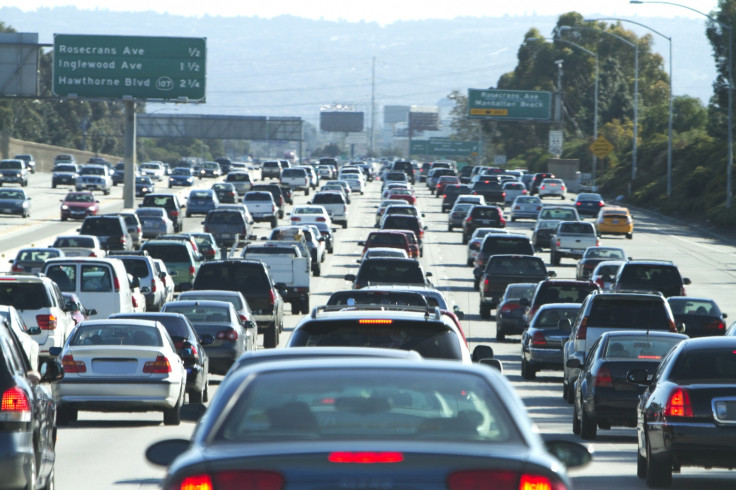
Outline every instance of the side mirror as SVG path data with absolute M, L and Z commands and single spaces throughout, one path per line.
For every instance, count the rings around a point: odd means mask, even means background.
M 483 359 L 494 359 L 494 352 L 491 346 L 485 345 L 477 345 L 474 349 L 472 353 L 472 358 L 473 362 L 479 362 Z
M 556 277 L 557 275 L 555 271 L 548 271 L 548 273 L 547 273 L 549 277 Z
M 41 363 L 39 367 L 39 372 L 41 375 L 41 382 L 52 382 L 60 380 L 64 377 L 64 372 L 62 367 L 58 358 L 51 358 L 53 359 L 48 359 Z
M 275 287 L 280 290 L 285 289 L 287 288 L 286 284 L 282 282 L 280 282 L 275 284 Z
M 87 315 L 90 316 L 94 316 L 98 313 L 96 309 L 92 308 L 93 309 L 87 309 Z
M 431 277 L 433 276 L 432 272 L 428 272 L 424 275 L 427 277 Z
M 354 282 L 356 279 L 356 275 L 354 274 L 347 274 L 344 276 L 344 280 L 347 281 Z
M 486 365 L 492 368 L 496 369 L 500 372 L 503 373 L 503 366 L 500 360 L 496 359 L 491 359 L 485 358 L 478 361 L 480 365 L 481 364 Z
M 688 278 L 683 278 L 683 284 L 685 285 L 689 285 L 691 284 L 691 280 Z
M 523 307 L 528 307 L 530 306 L 530 302 L 529 299 L 525 298 L 521 298 L 519 301 L 519 304 Z
M 576 358 L 571 358 L 566 361 L 566 367 L 575 369 L 575 368 L 579 369 L 582 368 L 582 364 L 580 360 Z
M 144 294 L 149 293 L 151 290 L 148 286 L 140 288 L 140 292 Z
M 544 442 L 548 452 L 557 458 L 567 468 L 578 468 L 589 464 L 592 459 L 591 451 L 583 445 L 576 442 L 563 440 L 552 440 Z
M 32 326 L 34 327 L 28 327 L 27 331 L 26 332 L 27 334 L 32 336 L 36 335 L 40 335 L 42 332 L 41 328 L 37 326 Z
M 453 312 L 457 317 L 459 320 L 463 320 L 464 318 L 464 312 L 461 310 L 460 310 L 459 306 L 455 305 L 453 307 Z
M 62 347 L 50 347 L 49 351 L 49 355 L 52 357 L 57 357 L 61 354 L 62 350 Z
M 365 241 L 359 241 L 356 243 L 360 246 L 365 246 Z
M 172 462 L 189 448 L 190 444 L 190 440 L 180 439 L 171 439 L 155 443 L 147 448 L 145 452 L 145 456 L 148 461 L 154 465 L 159 466 L 168 467 Z M 184 412 L 183 408 L 192 405 L 184 405 L 180 412 Z M 203 407 L 205 405 L 197 404 Z

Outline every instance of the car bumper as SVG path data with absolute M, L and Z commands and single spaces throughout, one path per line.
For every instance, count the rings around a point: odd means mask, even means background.
M 28 487 L 27 474 L 34 454 L 33 441 L 33 434 L 30 432 L 23 431 L 19 432 L 6 432 L 0 433 L 0 475 L 2 475 L 2 488 L 24 488 Z
M 506 315 L 499 315 L 497 312 L 497 326 L 504 332 L 508 334 L 521 334 L 527 327 L 526 323 L 521 316 L 517 317 Z
M 156 378 L 152 379 L 128 377 L 96 377 L 92 380 L 78 377 L 72 378 L 68 376 L 56 384 L 55 398 L 58 405 L 72 404 L 83 410 L 116 411 L 173 408 L 178 403 L 181 391 L 181 381 L 169 378 Z
M 562 349 L 551 349 L 531 348 L 524 352 L 528 363 L 536 369 L 557 370 L 563 370 L 563 354 Z
M 596 388 L 594 395 L 589 400 L 585 400 L 586 411 L 596 419 L 616 422 L 615 425 L 623 425 L 632 427 L 636 426 L 636 410 L 639 400 L 640 391 L 621 391 L 603 388 Z
M 696 423 L 672 422 L 668 421 L 663 423 L 648 423 L 648 431 L 653 457 L 658 460 L 671 459 L 674 463 L 693 466 L 716 467 L 733 467 L 736 460 L 736 426 L 718 426 L 709 422 Z

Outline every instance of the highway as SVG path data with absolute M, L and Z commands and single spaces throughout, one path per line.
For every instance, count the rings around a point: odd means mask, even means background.
M 477 292 L 472 289 L 472 269 L 466 266 L 466 246 L 462 245 L 460 231 L 447 232 L 447 213 L 440 213 L 440 200 L 430 195 L 424 183 L 417 183 L 418 205 L 427 216 L 423 219 L 428 227 L 422 261 L 425 271 L 432 271 L 435 285 L 442 290 L 451 304 L 457 304 L 466 313 L 462 323 L 472 349 L 479 342 L 493 346 L 497 358 L 504 363 L 504 372 L 522 397 L 540 432 L 546 435 L 579 440 L 571 431 L 572 408 L 562 398 L 561 372 L 541 372 L 534 381 L 522 381 L 520 374 L 519 338 L 513 335 L 503 342 L 496 342 L 494 321 L 480 321 Z M 144 460 L 144 450 L 150 443 L 167 438 L 189 438 L 194 425 L 184 422 L 179 427 L 164 427 L 160 413 L 127 414 L 80 412 L 79 421 L 71 426 L 58 428 L 56 484 L 59 489 L 88 488 L 92 489 L 156 488 L 165 470 L 151 466 Z M 691 278 L 693 284 L 687 287 L 688 295 L 714 298 L 724 312 L 736 315 L 736 300 L 732 298 L 736 282 L 736 247 L 673 222 L 663 223 L 657 216 L 636 212 L 634 239 L 603 237 L 602 245 L 621 246 L 631 258 L 669 259 L 676 263 L 684 277 Z M 28 188 L 34 201 L 31 219 L 0 217 L 0 249 L 4 257 L 2 269 L 9 269 L 8 261 L 19 247 L 33 243 L 38 246 L 49 246 L 55 234 L 73 233 L 80 222 L 59 222 L 59 204 L 68 188 L 50 189 L 50 174 L 33 174 Z M 379 202 L 380 182 L 369 183 L 365 196 L 353 196 L 348 229 L 338 228 L 334 255 L 328 255 L 319 278 L 313 278 L 311 306 L 319 305 L 334 291 L 347 288 L 351 285 L 342 278 L 347 273 L 356 271 L 361 250 L 357 243 L 373 229 L 376 206 Z M 571 472 L 576 489 L 628 489 L 647 488 L 645 482 L 636 477 L 636 437 L 634 428 L 617 428 L 598 431 L 599 436 L 590 445 L 595 452 L 592 465 Z M 674 474 L 672 489 L 732 488 L 735 486 L 734 472 L 683 468 L 682 474 Z M 575 260 L 564 258 L 558 267 L 549 266 L 549 253 L 546 251 L 540 253 L 551 270 L 555 270 L 559 278 L 575 278 Z M 110 196 L 100 196 L 104 213 L 122 209 L 122 189 L 116 186 Z M 507 222 L 508 228 L 531 235 L 532 221 Z M 301 316 L 286 314 L 282 345 Z M 201 230 L 200 215 L 185 220 L 185 231 Z M 262 222 L 254 227 L 258 236 L 265 236 L 270 228 Z M 295 204 L 304 204 L 308 199 L 301 192 L 295 196 Z M 218 377 L 211 381 L 210 393 L 216 392 Z M 198 183 L 199 186 L 211 183 L 211 180 Z

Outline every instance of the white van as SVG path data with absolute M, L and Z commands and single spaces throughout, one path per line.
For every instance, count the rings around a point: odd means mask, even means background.
M 56 282 L 62 292 L 71 292 L 76 294 L 84 306 L 89 309 L 95 309 L 97 313 L 89 318 L 105 319 L 113 313 L 130 313 L 134 312 L 133 301 L 133 288 L 137 287 L 136 280 L 128 275 L 124 264 L 120 259 L 112 258 L 72 257 L 63 258 L 59 260 L 52 259 L 45 262 L 43 271 L 46 276 Z

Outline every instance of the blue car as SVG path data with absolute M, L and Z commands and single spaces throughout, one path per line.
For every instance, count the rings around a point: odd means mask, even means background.
M 176 186 L 192 186 L 194 183 L 194 176 L 193 172 L 191 168 L 183 167 L 175 167 L 172 171 L 169 177 L 169 188 Z
M 4 189 L 0 190 L 0 214 L 20 215 L 21 217 L 25 218 L 30 216 L 31 206 L 30 202 L 31 198 L 23 189 L 14 188 L 12 189 Z
M 186 212 L 186 216 L 190 217 L 194 214 L 202 214 L 207 215 L 208 212 L 218 207 L 220 203 L 216 191 L 212 189 L 196 190 L 197 189 L 190 191 L 187 201 Z
M 135 179 L 135 193 L 136 197 L 141 197 L 153 192 L 155 192 L 155 186 L 153 182 L 150 177 L 146 176 L 137 176 Z

